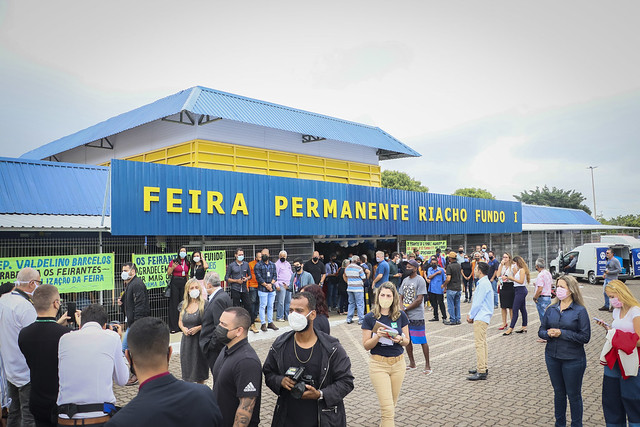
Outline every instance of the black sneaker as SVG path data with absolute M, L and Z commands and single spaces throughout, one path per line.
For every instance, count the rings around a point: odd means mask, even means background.
M 439 321 L 439 319 L 434 317 L 434 318 L 427 320 L 430 322 L 435 322 Z
M 466 378 L 469 380 L 472 381 L 482 380 L 486 380 L 487 378 L 487 373 L 477 373 L 476 371 L 476 373 Z
M 602 311 L 609 311 L 609 307 L 605 306 L 601 307 L 597 310 Z
M 475 369 L 471 369 L 467 372 L 470 374 L 476 374 L 477 372 L 477 370 Z M 486 374 L 488 374 L 488 368 L 486 371 Z

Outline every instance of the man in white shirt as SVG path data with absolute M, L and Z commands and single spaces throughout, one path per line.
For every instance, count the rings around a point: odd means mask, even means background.
M 4 295 L 0 299 L 0 350 L 5 370 L 9 395 L 11 402 L 7 421 L 8 425 L 29 426 L 35 426 L 35 421 L 29 409 L 30 381 L 30 372 L 24 356 L 18 347 L 18 337 L 21 330 L 35 321 L 37 317 L 37 313 L 31 301 L 31 296 L 41 281 L 40 273 L 32 268 L 24 268 L 17 274 L 16 286 L 13 291 Z
M 98 304 L 93 304 L 83 310 L 78 320 L 81 330 L 65 334 L 59 341 L 59 382 L 60 386 L 57 401 L 59 414 L 58 425 L 84 425 L 101 426 L 109 420 L 110 414 L 115 408 L 116 399 L 113 392 L 113 381 L 122 386 L 126 384 L 129 378 L 129 369 L 122 352 L 122 331 L 116 324 L 115 331 L 106 329 L 108 318 L 104 308 Z

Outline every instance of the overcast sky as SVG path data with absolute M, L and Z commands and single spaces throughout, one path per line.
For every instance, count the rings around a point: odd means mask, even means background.
M 240 2 L 204 1 L 0 1 L 0 142 L 3 156 L 12 157 L 106 119 L 194 85 L 203 86 L 377 126 L 423 154 L 421 158 L 381 162 L 384 169 L 404 170 L 423 182 L 433 192 L 449 194 L 459 187 L 483 187 L 505 201 L 523 190 L 545 185 L 578 190 L 588 197 L 586 204 L 593 206 L 589 165 L 595 165 L 597 211 L 607 217 L 639 212 L 640 150 L 640 2 L 634 1 L 398 1 L 250 1 Z

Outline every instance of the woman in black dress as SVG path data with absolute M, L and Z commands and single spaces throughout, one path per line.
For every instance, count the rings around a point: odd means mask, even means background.
M 508 325 L 509 319 L 511 319 L 513 314 L 512 310 L 515 294 L 513 278 L 517 270 L 516 264 L 513 261 L 511 254 L 504 252 L 502 261 L 498 269 L 499 285 L 499 296 L 502 315 L 502 324 L 499 330 L 504 330 Z
M 186 248 L 182 247 L 179 251 L 176 258 L 171 261 L 167 268 L 167 273 L 171 278 L 169 285 L 170 289 L 169 306 L 168 320 L 171 333 L 179 332 L 179 327 L 178 323 L 179 317 L 179 313 L 178 306 L 183 299 L 185 285 L 189 276 L 190 262 L 187 256 Z

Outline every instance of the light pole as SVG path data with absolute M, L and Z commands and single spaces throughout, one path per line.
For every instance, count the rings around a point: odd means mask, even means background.
M 593 170 L 599 166 L 589 166 L 586 168 L 591 170 L 592 189 L 593 199 L 593 205 L 594 209 L 593 210 L 593 215 L 596 220 L 597 218 L 595 189 L 594 182 L 594 175 Z

